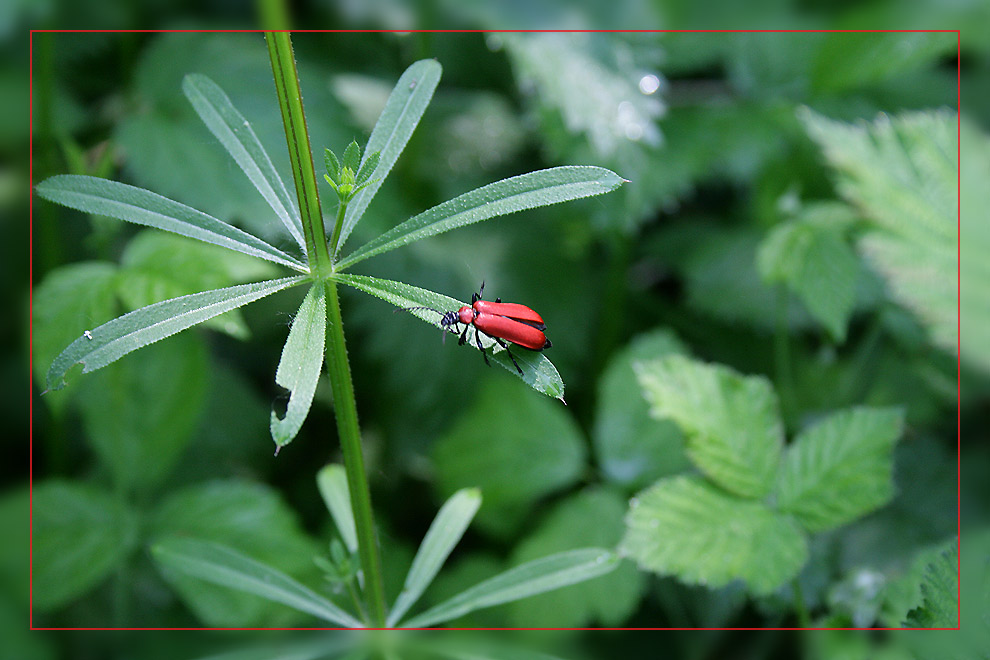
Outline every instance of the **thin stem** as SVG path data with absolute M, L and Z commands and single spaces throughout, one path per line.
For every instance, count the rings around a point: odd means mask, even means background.
M 385 619 L 385 607 L 381 565 L 373 517 L 370 494 L 365 472 L 355 400 L 343 329 L 336 283 L 328 279 L 325 284 L 327 292 L 327 366 L 331 385 L 338 431 L 357 534 L 359 556 L 364 576 L 365 595 L 371 614 L 373 627 L 383 627 Z
M 807 628 L 811 626 L 811 622 L 809 614 L 803 595 L 798 578 L 792 579 L 792 587 L 794 594 L 794 603 L 800 627 Z
M 279 103 L 282 114 L 290 159 L 301 215 L 308 259 L 311 271 L 317 278 L 323 279 L 331 273 L 331 264 L 328 253 L 315 172 L 303 107 L 297 72 L 289 32 L 266 32 L 265 36 L 269 51 Z
M 347 204 L 341 200 L 338 206 L 336 218 L 330 242 L 330 253 L 335 259 L 336 257 L 339 239 L 344 218 L 346 212 Z

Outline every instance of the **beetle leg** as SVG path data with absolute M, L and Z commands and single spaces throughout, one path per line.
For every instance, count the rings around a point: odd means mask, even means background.
M 485 350 L 482 345 L 480 337 L 480 332 L 476 327 L 475 337 L 478 349 L 482 354 L 484 359 L 487 366 L 491 366 L 489 361 Z
M 511 353 L 508 346 L 504 341 L 497 337 L 493 337 L 498 344 L 502 346 L 512 361 L 513 364 L 517 370 L 521 375 L 525 375 L 523 371 L 519 366 L 514 357 Z
M 465 325 L 465 329 L 464 330 L 461 334 L 458 344 L 459 345 L 463 345 L 466 341 L 466 335 L 468 330 L 470 326 L 469 325 Z

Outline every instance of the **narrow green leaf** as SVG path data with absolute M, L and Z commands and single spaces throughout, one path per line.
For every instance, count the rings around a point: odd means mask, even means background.
M 404 627 L 413 628 L 427 627 L 461 616 L 475 610 L 513 601 L 594 578 L 609 573 L 618 566 L 619 557 L 611 551 L 598 548 L 586 548 L 558 553 L 520 565 L 481 583 L 405 622 Z
M 381 155 L 377 171 L 378 180 L 356 194 L 349 204 L 346 211 L 338 243 L 338 249 L 342 246 L 376 194 L 382 183 L 397 161 L 430 102 L 441 75 L 442 67 L 436 60 L 420 60 L 407 68 L 392 91 L 365 147 L 365 159 L 377 152 Z
M 58 481 L 36 483 L 33 494 L 33 594 L 35 608 L 45 611 L 67 604 L 103 581 L 127 556 L 136 545 L 138 531 L 135 513 L 127 509 L 120 500 L 107 493 L 75 483 Z
M 301 262 L 258 238 L 207 214 L 144 189 L 104 179 L 79 175 L 58 175 L 47 179 L 36 186 L 37 193 L 47 200 L 88 213 L 115 218 L 176 233 L 281 264 L 301 272 L 306 272 L 306 268 Z
M 436 206 L 404 222 L 369 242 L 340 261 L 338 268 L 343 269 L 361 261 L 415 241 L 488 219 L 521 211 L 607 193 L 621 186 L 624 180 L 615 173 L 603 168 L 584 166 L 567 166 L 542 170 L 502 180 L 482 187 Z
M 368 156 L 365 160 L 357 174 L 356 179 L 356 184 L 361 185 L 368 181 L 368 180 L 375 171 L 380 161 L 381 152 L 375 152 Z
M 327 174 L 333 182 L 338 182 L 340 178 L 340 163 L 336 155 L 329 148 L 325 148 L 325 166 Z
M 252 128 L 245 118 L 238 112 L 222 89 L 207 76 L 200 74 L 185 75 L 182 85 L 183 91 L 197 113 L 276 213 L 283 224 L 304 252 L 305 247 L 300 216 L 293 200 Z
M 304 281 L 304 276 L 291 277 L 203 292 L 161 302 L 134 311 L 112 320 L 80 336 L 55 358 L 47 374 L 48 389 L 59 390 L 64 384 L 65 375 L 76 364 L 83 364 L 83 373 L 93 371 L 113 362 L 130 352 L 174 334 L 223 313 Z
M 440 313 L 458 309 L 466 304 L 446 296 L 400 282 L 365 276 L 337 273 L 331 277 L 336 281 L 353 287 L 380 298 L 401 308 L 414 307 L 428 307 Z M 557 370 L 546 356 L 541 352 L 513 346 L 511 350 L 524 373 L 520 376 L 501 346 L 482 333 L 480 342 L 486 351 L 491 350 L 490 359 L 521 379 L 534 389 L 546 395 L 563 401 L 564 385 Z M 429 309 L 416 309 L 408 312 L 424 321 L 437 327 L 441 316 Z M 468 329 L 466 346 L 476 346 L 475 331 L 473 326 Z
M 342 168 L 348 168 L 353 172 L 357 172 L 359 168 L 361 160 L 361 149 L 357 142 L 352 140 L 352 141 L 345 149 L 341 161 Z
M 272 410 L 270 422 L 271 433 L 278 449 L 285 446 L 296 436 L 310 409 L 323 363 L 326 328 L 326 302 L 322 282 L 313 285 L 300 306 L 291 327 L 276 374 L 276 383 L 291 392 L 285 416 L 282 420 Z
M 800 434 L 786 451 L 777 485 L 777 501 L 779 509 L 793 514 L 807 530 L 817 532 L 838 527 L 871 512 L 889 502 L 894 495 L 893 472 L 893 449 L 903 430 L 903 413 L 895 409 L 855 408 L 834 413 Z
M 414 604 L 433 580 L 453 549 L 460 540 L 481 504 L 481 492 L 477 489 L 463 489 L 458 491 L 444 504 L 431 525 L 413 561 L 403 587 L 386 621 L 386 627 L 394 627 L 409 609 Z
M 352 628 L 363 627 L 362 623 L 330 601 L 311 590 L 275 568 L 257 561 L 224 545 L 188 538 L 173 537 L 163 539 L 152 547 L 152 553 L 156 561 L 166 568 L 210 582 L 260 596 L 289 606 L 335 624 Z
M 706 364 L 681 355 L 672 355 L 659 360 L 637 363 L 635 368 L 642 391 L 656 417 L 674 419 L 686 436 L 688 456 L 708 477 L 727 490 L 744 497 L 761 497 L 769 492 L 775 481 L 783 439 L 783 429 L 779 414 L 776 394 L 766 378 L 758 376 L 745 377 L 724 366 Z
M 358 547 L 355 524 L 345 470 L 343 466 L 335 464 L 330 464 L 323 467 L 317 475 L 317 485 L 322 497 L 347 548 L 352 553 L 357 553 Z
M 697 476 L 680 476 L 662 480 L 632 499 L 626 520 L 627 532 L 621 546 L 623 552 L 638 562 L 641 568 L 665 575 L 673 575 L 688 583 L 706 585 L 713 588 L 724 586 L 737 579 L 743 580 L 754 594 L 766 595 L 796 576 L 808 558 L 807 541 L 797 525 L 788 517 L 777 514 L 760 501 L 736 498 Z

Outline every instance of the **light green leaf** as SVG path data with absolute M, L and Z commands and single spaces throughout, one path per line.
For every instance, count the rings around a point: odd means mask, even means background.
M 209 129 L 217 138 L 272 208 L 301 249 L 305 252 L 305 241 L 302 234 L 301 218 L 292 198 L 254 131 L 242 114 L 234 107 L 222 89 L 206 76 L 201 74 L 187 74 L 183 80 L 182 89 L 197 113 Z
M 335 464 L 330 464 L 323 467 L 317 474 L 317 485 L 326 506 L 346 547 L 352 554 L 358 552 L 358 544 L 356 534 L 356 529 L 345 470 L 343 466 Z
M 207 214 L 144 189 L 104 179 L 79 175 L 58 175 L 47 179 L 36 186 L 37 193 L 47 200 L 88 213 L 115 218 L 168 231 L 271 261 L 302 272 L 307 270 L 301 262 L 258 238 Z
M 613 573 L 593 581 L 577 584 L 513 603 L 508 607 L 511 625 L 515 627 L 535 626 L 557 628 L 585 627 L 594 625 L 621 626 L 635 610 L 647 585 L 647 576 L 630 561 L 623 561 Z M 547 515 L 538 522 L 533 532 L 521 541 L 511 555 L 511 564 L 517 564 L 554 553 L 592 545 L 598 547 L 614 547 L 621 541 L 624 530 L 623 517 L 628 507 L 627 499 L 615 491 L 593 486 L 564 499 Z
M 777 485 L 777 505 L 780 510 L 791 513 L 808 531 L 817 532 L 841 526 L 886 504 L 893 496 L 893 447 L 902 433 L 903 415 L 901 411 L 892 409 L 855 408 L 834 413 L 798 435 L 785 453 Z
M 978 367 L 984 375 L 990 373 L 990 259 L 986 258 L 990 251 L 990 225 L 987 221 L 985 210 L 990 208 L 990 186 L 984 184 L 990 180 L 990 135 L 964 116 L 961 126 L 961 212 L 960 279 L 963 284 L 960 291 L 960 318 L 962 347 L 960 353 L 963 363 Z
M 955 355 L 957 345 L 957 214 L 958 210 L 957 121 L 955 112 L 910 113 L 893 118 L 883 117 L 871 123 L 848 124 L 832 121 L 805 109 L 800 116 L 809 135 L 821 146 L 828 161 L 838 174 L 838 191 L 870 222 L 870 229 L 859 242 L 859 248 L 888 282 L 892 297 L 917 314 L 928 330 L 934 343 Z
M 637 378 L 655 417 L 674 419 L 686 436 L 688 456 L 706 475 L 723 488 L 743 497 L 760 497 L 767 494 L 773 485 L 777 470 L 783 441 L 783 429 L 779 414 L 777 397 L 769 381 L 761 376 L 745 377 L 724 366 L 706 364 L 681 355 L 672 355 L 659 360 L 635 364 Z
M 93 371 L 109 364 L 132 351 L 165 338 L 220 314 L 304 281 L 302 276 L 292 277 L 213 290 L 165 301 L 139 309 L 112 320 L 80 336 L 53 361 L 47 376 L 48 389 L 58 390 L 63 386 L 65 375 L 76 364 L 83 364 L 83 373 Z
M 270 421 L 270 430 L 277 449 L 287 445 L 297 435 L 310 409 L 316 389 L 323 362 L 327 318 L 324 286 L 317 282 L 310 289 L 299 308 L 291 327 L 276 374 L 276 383 L 291 392 L 285 416 L 281 420 L 273 410 Z
M 340 261 L 337 268 L 344 269 L 363 260 L 422 239 L 494 217 L 563 202 L 607 193 L 621 186 L 624 180 L 613 172 L 599 167 L 570 166 L 546 169 L 502 180 L 482 187 L 436 206 L 404 222 L 369 242 Z
M 506 534 L 530 516 L 534 503 L 540 498 L 574 484 L 586 468 L 585 441 L 580 429 L 566 409 L 547 399 L 534 396 L 508 379 L 486 379 L 475 400 L 451 426 L 449 432 L 436 441 L 433 451 L 437 492 L 444 497 L 462 488 L 479 487 L 487 505 L 478 513 L 477 526 L 491 533 Z
M 393 89 L 365 147 L 365 162 L 370 158 L 369 154 L 379 153 L 380 160 L 375 173 L 377 180 L 356 194 L 349 204 L 344 217 L 337 249 L 343 246 L 350 233 L 363 214 L 402 152 L 431 100 L 442 73 L 442 66 L 435 60 L 420 60 L 407 68 Z
M 598 548 L 585 548 L 560 553 L 532 561 L 514 568 L 481 583 L 405 622 L 404 627 L 415 628 L 431 626 L 461 616 L 475 610 L 505 603 L 591 579 L 609 573 L 617 567 L 620 558 L 610 551 Z
M 153 558 L 166 569 L 213 583 L 260 596 L 286 605 L 334 624 L 353 628 L 362 627 L 362 623 L 333 603 L 281 572 L 223 545 L 189 538 L 172 537 L 159 540 L 152 548 Z
M 630 489 L 642 488 L 660 478 L 683 470 L 689 466 L 682 433 L 673 421 L 663 421 L 652 418 L 649 413 L 649 406 L 643 396 L 632 365 L 640 361 L 660 358 L 671 353 L 686 353 L 687 349 L 673 333 L 664 328 L 637 337 L 611 360 L 599 380 L 595 419 L 592 434 L 597 461 L 606 479 Z
M 950 548 L 941 553 L 927 568 L 921 586 L 922 604 L 909 612 L 904 623 L 905 627 L 929 628 L 956 628 L 960 626 L 959 592 L 959 558 L 957 545 L 953 542 Z
M 35 484 L 33 495 L 33 603 L 39 610 L 46 611 L 65 605 L 99 584 L 113 569 L 126 560 L 128 554 L 136 547 L 138 531 L 136 515 L 108 493 L 70 482 L 47 481 Z
M 411 314 L 432 325 L 439 327 L 440 315 L 447 311 L 458 309 L 466 304 L 446 296 L 400 282 L 365 276 L 338 273 L 331 276 L 334 280 L 373 295 L 401 308 L 414 307 L 428 307 L 432 309 L 422 309 L 408 310 Z M 564 385 L 557 370 L 546 356 L 541 352 L 513 346 L 511 350 L 524 373 L 520 375 L 502 347 L 482 332 L 480 341 L 484 349 L 493 351 L 489 355 L 492 361 L 520 378 L 534 389 L 546 395 L 563 401 Z M 466 346 L 476 347 L 475 329 L 472 325 L 468 328 Z
M 681 476 L 662 480 L 633 499 L 626 520 L 627 531 L 621 547 L 624 553 L 638 562 L 641 568 L 665 575 L 672 575 L 687 583 L 704 585 L 715 588 L 727 585 L 734 580 L 744 580 L 751 593 L 765 596 L 796 576 L 808 558 L 807 542 L 799 528 L 789 517 L 778 515 L 761 502 L 736 498 L 698 477 Z
M 386 621 L 386 627 L 394 627 L 408 610 L 414 604 L 433 580 L 456 545 L 460 540 L 481 504 L 482 498 L 479 489 L 463 489 L 458 491 L 443 505 L 430 527 L 414 559 L 402 589 Z
M 359 168 L 361 160 L 361 148 L 353 139 L 347 146 L 344 151 L 341 160 L 342 167 L 350 169 L 355 174 Z
M 785 284 L 797 295 L 814 317 L 826 327 L 834 340 L 841 343 L 845 338 L 849 318 L 853 311 L 859 265 L 853 250 L 843 237 L 843 231 L 855 217 L 850 209 L 843 204 L 823 204 L 806 207 L 798 218 L 774 228 L 761 244 L 757 257 L 757 263 L 764 281 Z

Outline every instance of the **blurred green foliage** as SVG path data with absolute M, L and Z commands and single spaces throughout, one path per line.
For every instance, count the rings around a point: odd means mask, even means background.
M 851 524 L 812 536 L 805 565 L 794 581 L 765 596 L 749 596 L 738 582 L 715 590 L 637 571 L 629 562 L 598 580 L 466 617 L 462 625 L 796 626 L 795 586 L 816 626 L 949 624 L 955 521 L 956 399 L 954 297 L 956 34 L 668 33 L 664 34 L 300 34 L 294 38 L 314 148 L 364 141 L 396 77 L 416 58 L 437 57 L 446 71 L 432 106 L 353 238 L 354 246 L 446 198 L 504 176 L 562 163 L 606 166 L 633 182 L 614 195 L 505 218 L 416 244 L 364 264 L 361 271 L 464 297 L 484 279 L 491 294 L 528 303 L 547 318 L 553 360 L 567 384 L 567 407 L 535 394 L 368 296 L 344 292 L 344 316 L 386 566 L 404 566 L 444 497 L 461 486 L 483 486 L 486 505 L 425 599 L 429 605 L 521 561 L 558 550 L 620 541 L 628 496 L 665 478 L 694 480 L 681 428 L 650 417 L 631 365 L 645 357 L 687 353 L 772 382 L 788 439 L 839 409 L 858 405 L 903 407 L 908 430 L 893 454 L 893 498 L 887 506 Z M 145 553 L 157 534 L 192 533 L 236 546 L 313 585 L 320 577 L 312 558 L 333 534 L 314 477 L 336 453 L 332 414 L 322 391 L 298 441 L 273 461 L 266 430 L 279 349 L 301 292 L 288 292 L 247 308 L 217 328 L 167 340 L 34 401 L 35 627 L 310 624 L 285 608 L 159 573 Z M 150 188 L 276 240 L 262 201 L 200 123 L 179 91 L 183 74 L 210 74 L 248 118 L 283 174 L 288 160 L 262 39 L 258 34 L 35 34 L 34 180 L 111 160 L 109 178 Z M 968 0 L 951 5 L 884 2 L 840 6 L 768 2 L 703 9 L 691 2 L 614 3 L 575 9 L 562 5 L 441 2 L 438 12 L 465 27 L 717 27 L 962 27 L 963 133 L 963 452 L 985 431 L 990 282 L 985 269 L 989 97 L 970 83 L 987 74 L 990 50 L 974 36 L 990 29 L 986 3 Z M 214 281 L 241 282 L 267 276 L 206 255 L 191 259 L 165 238 L 34 202 L 34 365 L 36 381 L 67 341 L 125 309 Z M 986 556 L 986 460 L 971 462 L 963 484 L 963 631 L 870 636 L 840 632 L 783 636 L 685 633 L 664 638 L 668 657 L 979 658 L 988 646 Z M 15 490 L 0 501 L 0 522 L 18 533 L 0 554 L 0 632 L 18 658 L 196 657 L 258 643 L 251 635 L 132 637 L 71 633 L 46 638 L 24 635 L 26 494 Z M 86 17 L 48 5 L 12 3 L 13 23 L 76 17 L 78 25 L 129 26 L 136 22 L 206 25 L 189 2 L 168 9 L 111 2 Z M 304 7 L 298 23 L 410 28 L 423 19 L 389 1 Z M 658 642 L 622 633 L 569 632 L 540 650 L 564 657 L 613 657 L 616 648 L 655 653 Z M 883 250 L 891 228 L 918 229 L 936 198 L 942 245 L 913 240 L 903 254 Z M 315 657 L 381 652 L 375 637 L 320 639 Z M 472 642 L 491 657 L 521 657 L 533 637 L 478 637 Z M 0 191 L 18 187 L 27 176 L 4 169 Z M 23 74 L 3 73 L 2 88 L 23 88 Z M 4 152 L 25 146 L 24 138 L 4 132 Z M 5 356 L 4 373 L 21 370 L 22 359 Z M 222 6 L 208 2 L 208 15 L 224 17 Z M 117 398 L 122 381 L 139 394 Z

